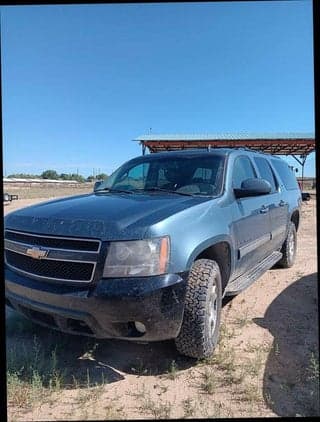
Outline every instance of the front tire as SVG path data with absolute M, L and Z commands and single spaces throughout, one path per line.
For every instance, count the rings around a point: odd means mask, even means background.
M 283 255 L 281 259 L 278 263 L 279 266 L 284 268 L 288 268 L 292 267 L 295 261 L 297 245 L 297 236 L 295 224 L 292 222 L 290 222 L 289 228 L 288 232 L 287 237 L 282 247 L 281 251 Z
M 221 274 L 218 264 L 214 261 L 206 259 L 200 259 L 195 261 L 191 269 L 188 280 L 185 302 L 184 315 L 180 332 L 175 342 L 178 351 L 182 354 L 191 357 L 199 359 L 207 357 L 211 355 L 218 341 L 220 321 L 222 296 Z

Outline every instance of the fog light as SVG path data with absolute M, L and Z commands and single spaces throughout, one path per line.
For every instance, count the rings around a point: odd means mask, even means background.
M 134 324 L 137 331 L 141 333 L 145 333 L 146 332 L 146 328 L 145 325 L 140 322 L 136 321 L 135 320 Z

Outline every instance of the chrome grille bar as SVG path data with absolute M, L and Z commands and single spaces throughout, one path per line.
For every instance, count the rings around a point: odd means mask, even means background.
M 82 238 L 78 238 L 58 236 L 37 234 L 27 232 L 23 232 L 10 229 L 5 229 L 5 239 L 13 241 L 20 243 L 26 243 L 30 244 L 35 245 L 42 241 L 44 243 L 56 240 L 61 242 L 66 241 L 80 244 L 84 242 L 87 243 L 91 243 L 92 245 L 97 244 L 96 250 L 75 249 L 68 247 L 61 248 L 52 246 L 53 245 L 47 245 L 52 249 L 63 249 L 76 252 L 81 252 L 96 253 L 96 254 L 100 252 L 101 244 L 101 240 L 95 239 Z M 10 239 L 13 235 L 20 236 L 25 238 L 29 238 L 29 241 L 27 242 L 19 240 Z M 42 246 L 46 247 L 44 244 Z M 31 240 L 34 239 L 34 241 Z
M 37 279 L 68 282 L 88 283 L 93 280 L 101 246 L 101 241 L 99 240 L 40 235 L 38 235 L 12 230 L 5 230 L 5 262 L 8 267 L 14 271 L 28 276 Z M 82 242 L 96 242 L 96 251 L 79 249 L 70 249 L 68 246 L 76 244 L 77 241 Z M 58 239 L 54 243 L 63 246 L 63 241 L 68 242 L 66 248 L 62 247 L 61 248 L 48 246 L 48 239 Z M 17 238 L 21 238 L 25 240 L 30 239 L 30 243 L 7 239 L 9 233 L 15 233 Z M 55 274 L 50 275 L 46 274 L 51 271 L 54 267 L 56 272 L 60 272 L 60 277 L 55 276 Z M 35 236 L 37 239 L 36 244 L 31 241 Z M 65 267 L 67 262 L 70 262 L 70 267 Z M 90 278 L 82 279 L 91 273 Z M 41 240 L 43 238 L 45 246 L 42 246 Z M 64 274 L 68 274 L 68 277 L 61 278 Z M 85 243 L 80 246 L 85 246 Z M 7 256 L 7 250 L 9 255 Z

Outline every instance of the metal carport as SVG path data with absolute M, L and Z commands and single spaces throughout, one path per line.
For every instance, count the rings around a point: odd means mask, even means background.
M 236 134 L 226 133 L 224 134 L 193 134 L 189 135 L 181 134 L 151 134 L 140 136 L 133 140 L 140 143 L 142 147 L 142 153 L 145 154 L 147 148 L 151 153 L 192 148 L 243 148 L 247 148 L 272 154 L 283 155 L 290 155 L 295 158 L 302 168 L 302 187 L 303 189 L 304 166 L 308 155 L 315 150 L 315 137 L 314 133 L 276 133 L 272 134 L 250 133 L 238 133 Z

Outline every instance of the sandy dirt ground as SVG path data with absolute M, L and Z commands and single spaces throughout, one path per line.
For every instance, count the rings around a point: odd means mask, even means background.
M 44 387 L 37 389 L 33 382 L 26 380 L 23 388 L 33 390 L 18 400 L 18 396 L 21 392 L 13 382 L 8 386 L 8 417 L 9 421 L 32 420 L 57 420 L 137 418 L 238 417 L 302 416 L 319 415 L 318 308 L 317 279 L 316 208 L 316 199 L 303 203 L 300 227 L 298 234 L 298 251 L 295 265 L 289 269 L 272 268 L 244 292 L 230 300 L 224 300 L 220 341 L 213 357 L 201 362 L 179 356 L 175 349 L 173 341 L 145 344 L 138 344 L 113 340 L 98 340 L 58 333 L 26 322 L 23 317 L 12 311 L 8 311 L 7 322 L 7 353 L 23 348 L 24 353 L 33 353 L 35 338 L 46 353 L 50 352 L 48 345 L 57 347 L 55 372 L 64 373 L 63 381 L 54 388 Z M 6 212 L 41 201 L 24 199 L 4 206 Z M 13 362 L 9 361 L 7 369 L 12 372 Z

